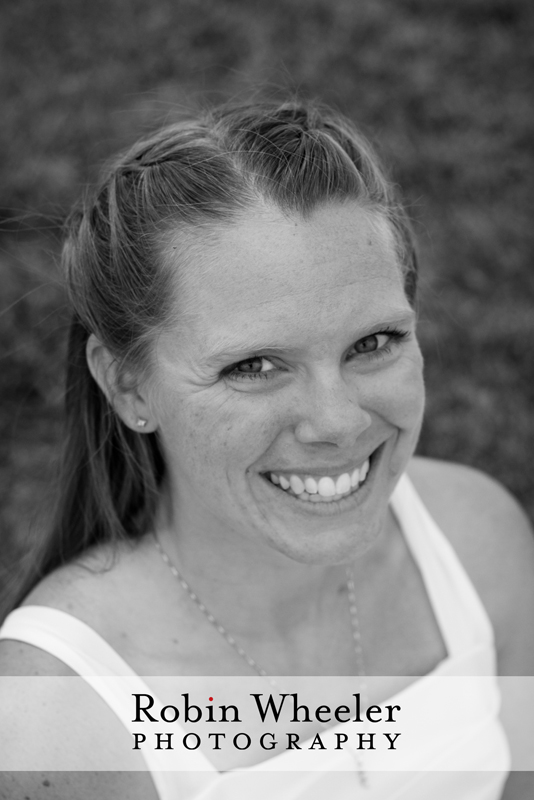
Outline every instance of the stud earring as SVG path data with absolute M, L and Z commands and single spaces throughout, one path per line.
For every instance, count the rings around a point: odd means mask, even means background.
M 142 418 L 138 418 L 136 422 L 136 425 L 139 427 L 144 428 L 147 424 L 148 421 L 147 420 Z

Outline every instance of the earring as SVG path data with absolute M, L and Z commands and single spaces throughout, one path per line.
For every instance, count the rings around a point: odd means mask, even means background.
M 142 418 L 138 418 L 136 422 L 137 426 L 143 428 L 146 426 L 148 421 L 147 420 Z

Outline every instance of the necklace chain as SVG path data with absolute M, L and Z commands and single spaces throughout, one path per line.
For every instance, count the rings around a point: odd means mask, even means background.
M 276 683 L 269 675 L 239 644 L 234 638 L 206 607 L 181 574 L 171 560 L 154 534 L 154 543 L 163 560 L 188 596 L 210 623 L 226 641 L 247 664 L 254 671 L 261 677 L 267 679 L 274 687 Z M 358 612 L 356 601 L 354 578 L 351 567 L 346 565 L 346 583 L 348 591 L 348 597 L 353 641 L 357 665 L 357 674 L 360 679 L 361 686 L 360 690 L 366 706 L 367 694 L 367 686 L 365 682 L 365 667 Z M 367 777 L 358 754 L 355 758 L 360 782 L 363 788 L 368 788 Z
M 155 537 L 155 545 L 163 560 L 168 566 L 173 574 L 189 597 L 210 623 L 247 664 L 260 676 L 265 678 L 269 678 L 268 673 L 250 656 L 245 651 L 218 621 L 202 602 L 169 558 L 157 539 Z

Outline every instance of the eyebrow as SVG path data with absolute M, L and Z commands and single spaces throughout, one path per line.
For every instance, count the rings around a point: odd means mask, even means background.
M 205 359 L 206 363 L 215 364 L 226 361 L 237 361 L 253 354 L 269 351 L 274 354 L 286 354 L 301 349 L 293 346 L 282 345 L 274 340 L 252 341 L 242 344 L 233 337 L 226 337 L 217 340 L 218 348 L 206 354 Z M 367 332 L 372 329 L 376 330 L 397 325 L 410 325 L 417 315 L 413 309 L 403 309 L 396 313 L 390 311 L 379 321 L 368 323 L 355 330 L 352 340 L 356 341 L 364 335 L 373 335 Z

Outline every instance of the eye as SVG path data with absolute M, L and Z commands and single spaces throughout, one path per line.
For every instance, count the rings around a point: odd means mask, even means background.
M 352 350 L 354 354 L 372 359 L 383 357 L 391 353 L 394 347 L 398 345 L 409 336 L 409 332 L 400 330 L 396 329 L 385 330 L 363 337 L 354 344 Z
M 383 348 L 388 342 L 391 337 L 390 334 L 382 333 L 377 334 L 373 334 L 365 337 L 357 341 L 354 346 L 355 351 L 362 354 L 374 352 Z
M 267 372 L 275 368 L 265 357 L 254 357 L 254 358 L 241 362 L 234 368 L 238 372 L 246 374 L 255 373 Z
M 227 376 L 233 379 L 253 378 L 266 378 L 267 374 L 276 369 L 270 360 L 264 357 L 256 356 L 255 357 L 242 361 L 235 365 L 228 371 Z

